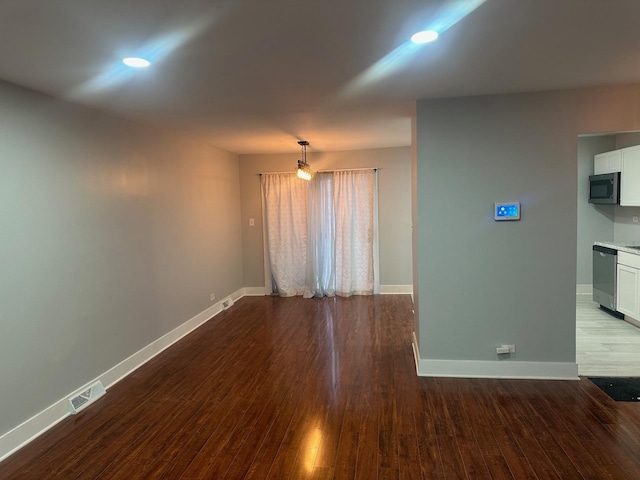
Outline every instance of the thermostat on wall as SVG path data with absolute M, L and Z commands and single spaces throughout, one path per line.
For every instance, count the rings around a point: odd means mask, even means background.
M 494 203 L 494 221 L 507 221 L 520 220 L 520 202 L 511 202 L 509 203 Z

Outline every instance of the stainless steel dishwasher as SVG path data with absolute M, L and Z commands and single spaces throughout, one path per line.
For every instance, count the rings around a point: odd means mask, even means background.
M 597 245 L 593 245 L 593 301 L 600 304 L 603 307 L 614 312 L 616 311 L 616 288 L 617 250 Z

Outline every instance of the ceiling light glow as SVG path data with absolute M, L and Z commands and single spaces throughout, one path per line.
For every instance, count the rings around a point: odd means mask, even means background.
M 407 67 L 423 50 L 423 43 L 414 43 L 423 36 L 431 37 L 431 41 L 435 40 L 439 34 L 444 33 L 483 5 L 488 0 L 452 0 L 445 2 L 439 14 L 423 26 L 424 30 L 417 33 L 410 41 L 409 39 L 381 58 L 345 85 L 340 93 L 342 98 L 362 96 L 386 79 L 398 74 L 402 69 Z M 429 31 L 434 33 L 425 34 Z
M 421 44 L 428 43 L 434 41 L 438 38 L 439 34 L 435 31 L 431 30 L 426 30 L 414 34 L 411 38 L 412 43 Z
M 137 57 L 127 57 L 122 60 L 123 63 L 128 66 L 134 68 L 144 68 L 149 67 L 151 63 L 147 60 L 143 58 Z

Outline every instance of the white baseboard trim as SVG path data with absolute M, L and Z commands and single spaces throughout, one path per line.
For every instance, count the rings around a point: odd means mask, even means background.
M 380 294 L 413 294 L 413 285 L 381 285 L 379 290 Z
M 624 315 L 624 320 L 634 326 L 640 328 L 640 321 L 633 318 L 627 315 Z
M 6 433 L 0 437 L 0 462 L 14 453 L 32 441 L 64 419 L 69 415 L 67 397 L 65 397 Z M 80 388 L 77 393 L 83 390 Z
M 592 295 L 593 293 L 593 288 L 591 284 L 579 284 L 577 285 L 576 286 L 576 293 L 579 294 L 587 294 Z
M 214 317 L 222 311 L 221 300 L 140 350 L 105 372 L 97 378 L 92 380 L 6 433 L 0 436 L 0 461 L 5 459 L 64 419 L 69 415 L 67 399 L 85 390 L 95 382 L 102 381 L 103 385 L 108 389 L 191 332 Z M 238 290 L 225 298 L 231 297 L 235 302 L 246 295 L 244 288 Z
M 416 372 L 417 375 L 420 376 L 419 365 L 420 356 L 419 347 L 419 343 L 417 339 L 415 331 L 412 334 L 413 341 L 412 342 L 412 349 L 413 349 Z
M 419 348 L 416 336 L 414 331 L 413 336 L 413 346 L 416 368 L 418 376 L 433 377 L 487 378 L 563 380 L 579 380 L 577 363 L 571 362 L 535 362 L 502 360 L 490 361 L 422 359 L 419 355 Z
M 266 295 L 266 291 L 265 287 L 245 287 L 241 290 L 243 290 L 243 296 L 264 296 Z

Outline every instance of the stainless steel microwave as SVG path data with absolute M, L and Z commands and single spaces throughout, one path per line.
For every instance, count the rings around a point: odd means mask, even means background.
M 619 186 L 620 180 L 620 172 L 614 172 L 616 173 L 611 173 L 589 176 L 589 203 L 600 204 L 619 204 L 620 200 L 620 190 Z

